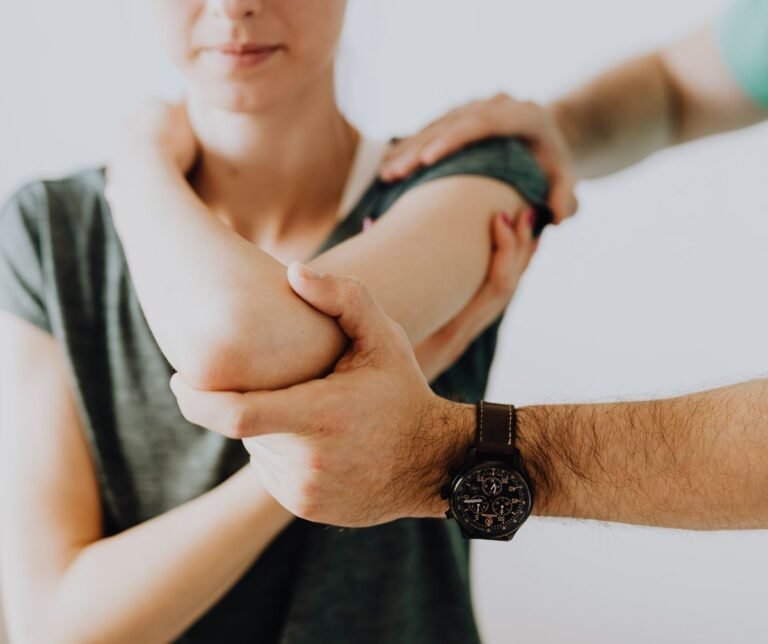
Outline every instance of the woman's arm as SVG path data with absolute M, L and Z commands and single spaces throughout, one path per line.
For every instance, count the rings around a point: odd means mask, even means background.
M 250 390 L 283 387 L 320 375 L 331 367 L 344 347 L 344 338 L 332 320 L 325 319 L 294 296 L 286 282 L 285 267 L 215 219 L 189 187 L 169 146 L 161 137 L 154 144 L 129 146 L 113 167 L 110 200 L 137 291 L 149 323 L 169 360 L 191 385 L 203 389 Z M 403 326 L 413 343 L 420 341 L 454 317 L 483 283 L 491 253 L 491 224 L 494 212 L 520 213 L 524 202 L 511 188 L 494 180 L 477 177 L 455 177 L 435 181 L 410 191 L 368 232 L 339 245 L 312 262 L 320 270 L 355 275 L 365 283 L 388 314 Z M 164 116 L 148 129 L 157 132 L 181 127 L 179 113 Z M 130 139 L 152 139 L 141 131 L 129 134 Z
M 68 383 L 65 361 L 52 337 L 6 314 L 0 314 L 0 395 L 0 474 L 3 492 L 0 512 L 2 585 L 10 635 L 18 642 L 127 642 L 167 642 L 179 636 L 225 594 L 292 518 L 261 488 L 248 467 L 203 496 L 113 537 L 103 538 L 97 480 Z

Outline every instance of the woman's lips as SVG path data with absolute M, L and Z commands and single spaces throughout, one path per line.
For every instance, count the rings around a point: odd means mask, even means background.
M 227 71 L 246 70 L 260 65 L 273 57 L 276 53 L 283 48 L 279 45 L 244 45 L 228 44 L 205 49 L 204 52 L 213 64 Z

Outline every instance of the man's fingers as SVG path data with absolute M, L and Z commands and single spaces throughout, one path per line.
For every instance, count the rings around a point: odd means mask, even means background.
M 171 387 L 184 417 L 190 422 L 233 439 L 238 439 L 272 433 L 299 433 L 306 430 L 313 413 L 313 402 L 318 398 L 311 389 L 312 383 L 298 385 L 284 390 L 241 393 L 200 391 L 191 387 L 176 373 L 171 380 Z
M 388 347 L 388 335 L 390 327 L 386 315 L 373 299 L 366 288 L 359 280 L 320 273 L 311 268 L 298 263 L 292 263 L 288 270 L 288 280 L 294 291 L 309 304 L 321 312 L 336 319 L 346 335 L 356 343 L 374 347 Z
M 385 158 L 380 170 L 380 177 L 386 181 L 395 181 L 405 178 L 421 166 L 421 151 L 433 138 L 432 131 L 427 130 L 396 144 Z

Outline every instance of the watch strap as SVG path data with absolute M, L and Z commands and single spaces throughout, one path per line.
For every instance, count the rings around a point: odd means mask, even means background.
M 510 404 L 499 404 L 480 401 L 477 405 L 477 423 L 476 442 L 475 446 L 479 455 L 484 457 L 496 455 L 514 458 L 516 454 L 515 440 L 516 436 L 516 408 Z

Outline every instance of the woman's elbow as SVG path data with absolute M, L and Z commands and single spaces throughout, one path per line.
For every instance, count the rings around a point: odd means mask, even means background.
M 219 315 L 196 320 L 194 329 L 188 328 L 185 337 L 174 337 L 174 366 L 189 385 L 197 389 L 211 391 L 250 391 L 282 388 L 324 375 L 331 369 L 345 348 L 348 341 L 334 320 L 312 310 L 309 319 L 299 316 L 305 311 L 303 306 L 296 311 L 275 312 L 265 319 L 261 319 L 250 310 L 227 309 L 224 315 L 219 308 Z
M 242 325 L 241 321 L 249 318 L 235 307 L 221 302 L 188 316 L 189 322 L 181 328 L 165 328 L 166 343 L 158 340 L 170 363 L 189 385 L 197 389 L 210 391 L 223 390 L 233 391 L 242 389 L 249 379 L 248 361 L 261 361 L 264 350 L 258 337 Z
M 207 337 L 199 341 L 179 358 L 175 366 L 182 377 L 193 388 L 206 391 L 243 391 L 255 389 L 253 374 L 247 363 L 249 359 L 258 360 L 259 351 L 253 352 L 231 342 L 220 341 Z

